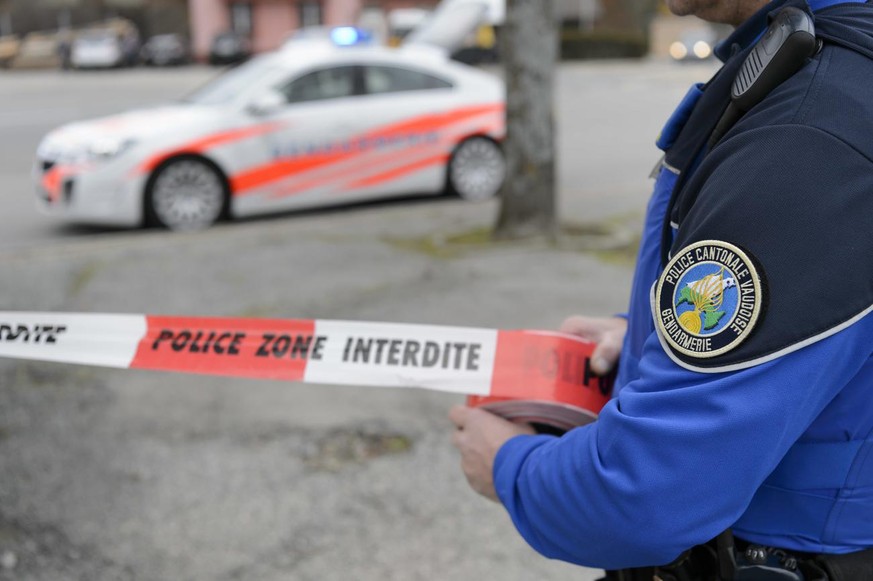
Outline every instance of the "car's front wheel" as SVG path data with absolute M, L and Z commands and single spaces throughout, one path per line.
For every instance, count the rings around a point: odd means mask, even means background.
M 449 163 L 448 174 L 449 184 L 452 190 L 464 199 L 474 201 L 488 200 L 499 192 L 506 175 L 506 163 L 501 147 L 494 141 L 486 137 L 476 136 L 467 139 L 460 143 L 453 153 Z
M 146 194 L 146 213 L 148 221 L 165 227 L 171 230 L 190 230 L 205 229 L 220 219 L 225 212 L 229 197 L 227 184 L 217 168 L 205 160 L 194 157 L 182 157 L 165 162 L 155 173 L 149 183 Z

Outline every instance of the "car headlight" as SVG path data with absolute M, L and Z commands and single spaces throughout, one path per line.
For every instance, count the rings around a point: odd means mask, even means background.
M 687 49 L 683 43 L 677 41 L 671 44 L 669 50 L 670 56 L 676 60 L 684 59 L 687 55 Z
M 135 141 L 131 139 L 124 139 L 104 138 L 93 142 L 88 145 L 86 151 L 86 155 L 89 160 L 98 161 L 105 161 L 117 157 L 130 148 L 135 145 Z
M 78 141 L 64 141 L 46 139 L 38 146 L 36 154 L 37 158 L 44 161 L 66 164 L 81 164 L 108 161 L 117 157 L 135 145 L 136 141 L 132 139 L 112 138 L 99 138 L 86 143 Z

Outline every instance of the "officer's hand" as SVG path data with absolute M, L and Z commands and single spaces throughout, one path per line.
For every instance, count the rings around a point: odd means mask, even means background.
M 571 316 L 563 322 L 560 328 L 561 332 L 578 336 L 586 340 L 594 342 L 598 345 L 592 355 L 591 365 L 594 372 L 600 375 L 606 375 L 613 369 L 619 357 L 627 327 L 627 321 L 620 317 L 598 318 L 578 316 Z
M 461 454 L 461 467 L 471 487 L 480 494 L 494 501 L 498 501 L 493 481 L 493 466 L 495 457 L 502 444 L 516 435 L 536 433 L 530 425 L 513 423 L 486 411 L 458 405 L 450 410 L 449 417 L 457 429 L 453 435 L 452 442 Z

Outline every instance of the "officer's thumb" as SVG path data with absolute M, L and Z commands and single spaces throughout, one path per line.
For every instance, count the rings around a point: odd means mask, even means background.
M 613 369 L 618 359 L 621 348 L 621 342 L 613 338 L 607 336 L 598 345 L 595 349 L 592 355 L 591 364 L 592 370 L 599 375 L 606 375 Z

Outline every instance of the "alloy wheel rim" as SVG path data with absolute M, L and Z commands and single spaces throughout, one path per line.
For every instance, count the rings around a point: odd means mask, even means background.
M 174 230 L 201 229 L 209 226 L 219 218 L 224 202 L 224 186 L 216 172 L 201 162 L 191 160 L 177 162 L 164 169 L 156 180 L 152 196 L 154 211 L 161 222 L 169 228 Z
M 505 161 L 499 147 L 489 140 L 482 138 L 473 138 L 464 142 L 455 153 L 450 169 L 452 184 L 454 188 L 461 197 L 471 200 L 486 200 L 497 194 L 504 180 L 506 171 Z

